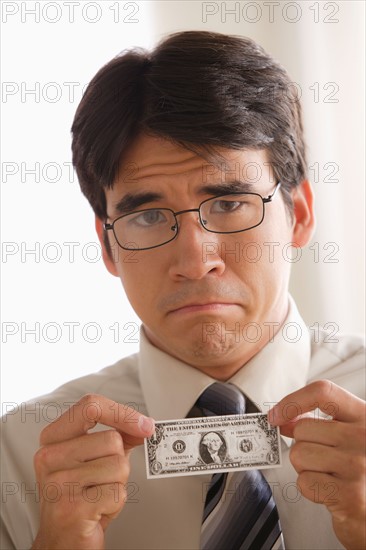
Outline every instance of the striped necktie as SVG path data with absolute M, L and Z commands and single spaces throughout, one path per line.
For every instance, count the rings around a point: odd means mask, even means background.
M 262 474 L 259 470 L 249 470 L 230 474 L 224 473 L 213 474 L 207 494 L 204 510 L 201 533 L 201 550 L 279 550 L 285 548 L 277 510 L 270 487 Z M 231 414 L 244 414 L 247 409 L 245 397 L 237 387 L 229 383 L 216 382 L 209 386 L 198 399 L 188 416 L 209 416 Z

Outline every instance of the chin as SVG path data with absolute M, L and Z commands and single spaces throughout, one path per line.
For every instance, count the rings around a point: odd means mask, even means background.
M 219 335 L 215 335 L 203 338 L 201 333 L 200 338 L 192 339 L 184 349 L 185 354 L 191 356 L 193 361 L 201 360 L 201 362 L 207 365 L 208 360 L 214 363 L 217 361 L 221 363 L 222 359 L 227 357 L 238 347 L 238 343 L 235 338 L 235 335 L 227 335 L 223 338 Z

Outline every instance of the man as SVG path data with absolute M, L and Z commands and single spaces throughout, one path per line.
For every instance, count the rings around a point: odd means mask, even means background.
M 226 446 L 223 440 L 219 434 L 215 432 L 208 432 L 202 439 L 200 446 L 200 455 L 203 461 L 207 464 L 213 463 L 222 464 L 225 458 L 226 454 Z
M 326 332 L 314 343 L 287 291 L 291 267 L 280 251 L 289 243 L 303 248 L 311 237 L 314 225 L 312 189 L 307 179 L 300 106 L 290 92 L 290 81 L 284 70 L 258 46 L 248 39 L 195 31 L 172 34 L 151 53 L 137 50 L 122 53 L 99 71 L 90 84 L 77 111 L 73 126 L 73 159 L 82 190 L 92 205 L 107 270 L 120 279 L 132 305 L 142 321 L 140 353 L 96 374 L 73 381 L 32 404 L 40 410 L 38 422 L 22 422 L 22 411 L 4 418 L 3 480 L 6 490 L 2 521 L 2 548 L 64 549 L 131 548 L 200 548 L 202 518 L 211 475 L 199 475 L 147 481 L 142 441 L 154 432 L 153 419 L 185 418 L 195 408 L 197 400 L 215 382 L 231 383 L 257 409 L 268 412 L 271 424 L 281 426 L 282 468 L 263 470 L 278 510 L 286 547 L 296 549 L 364 548 L 365 476 L 365 405 L 363 398 L 363 348 L 358 338 L 342 337 L 331 343 Z M 44 413 L 52 403 L 62 408 L 63 414 L 53 421 Z M 241 495 L 229 490 L 222 498 L 239 500 Z M 246 519 L 238 512 L 240 523 Z

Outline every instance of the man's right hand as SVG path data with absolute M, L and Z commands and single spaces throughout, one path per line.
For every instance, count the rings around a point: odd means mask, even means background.
M 86 395 L 55 421 L 50 424 L 41 432 L 40 441 L 41 446 L 34 458 L 35 471 L 40 488 L 41 502 L 40 528 L 31 550 L 82 549 L 104 549 L 104 534 L 108 525 L 120 512 L 126 501 L 126 485 L 129 474 L 129 454 L 134 447 L 143 443 L 144 438 L 152 435 L 154 428 L 154 421 L 139 413 L 135 409 L 117 403 L 99 395 Z M 88 433 L 97 423 L 109 426 L 115 429 Z

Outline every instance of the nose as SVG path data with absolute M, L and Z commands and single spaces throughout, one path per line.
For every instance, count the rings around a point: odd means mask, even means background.
M 201 226 L 197 212 L 186 212 L 183 216 L 179 218 L 179 229 L 177 237 L 172 241 L 171 246 L 172 252 L 169 270 L 169 275 L 175 280 L 181 280 L 185 279 L 198 280 L 204 278 L 207 274 L 218 276 L 222 275 L 225 270 L 225 264 L 220 255 L 219 239 L 219 235 L 207 231 Z

